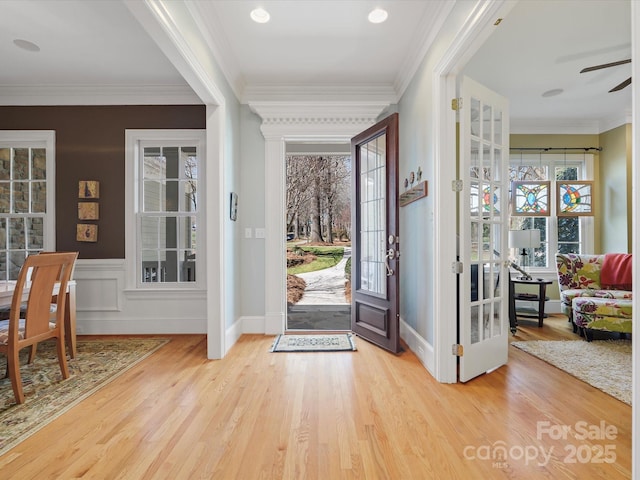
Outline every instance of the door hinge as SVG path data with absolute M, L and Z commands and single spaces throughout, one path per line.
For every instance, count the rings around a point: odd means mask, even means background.
M 451 267 L 452 273 L 457 274 L 462 274 L 463 272 L 463 263 L 459 261 L 453 261 Z
M 452 181 L 452 185 L 451 187 L 454 192 L 461 192 L 463 189 L 463 180 L 459 179 Z
M 463 108 L 462 98 L 453 98 L 451 102 L 451 106 L 452 110 L 457 111 L 458 111 Z
M 452 354 L 458 357 L 464 356 L 463 355 L 463 346 L 460 344 L 456 344 L 452 345 Z

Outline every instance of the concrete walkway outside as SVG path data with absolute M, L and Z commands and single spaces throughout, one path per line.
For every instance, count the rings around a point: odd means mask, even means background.
M 309 305 L 314 304 L 327 305 L 348 304 L 345 295 L 345 284 L 346 280 L 345 271 L 345 266 L 347 261 L 351 256 L 351 247 L 345 247 L 342 260 L 334 266 L 326 269 L 296 275 L 305 280 L 306 286 L 303 298 L 295 305 Z
M 297 275 L 305 280 L 306 286 L 303 298 L 295 305 L 289 305 L 287 313 L 287 328 L 293 330 L 350 330 L 351 308 L 345 297 L 345 284 L 346 280 L 345 269 L 346 262 L 351 255 L 351 247 L 345 247 L 343 259 L 335 267 Z

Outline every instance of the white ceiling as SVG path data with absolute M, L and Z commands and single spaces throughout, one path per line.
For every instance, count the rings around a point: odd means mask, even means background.
M 397 97 L 404 91 L 440 21 L 453 5 L 451 0 L 266 0 L 258 2 L 272 14 L 269 24 L 256 24 L 249 19 L 249 11 L 259 3 L 252 0 L 201 0 L 187 3 L 210 37 L 212 53 L 239 98 L 276 91 L 355 92 L 366 89 Z M 121 0 L 1 0 L 0 13 L 0 104 L 29 104 L 136 103 L 136 96 L 150 103 L 198 103 L 198 99 L 175 68 Z M 601 127 L 625 121 L 631 110 L 631 87 L 615 94 L 606 91 L 630 76 L 630 64 L 586 74 L 578 74 L 582 67 L 630 58 L 630 0 L 552 1 L 522 0 L 515 6 L 468 65 L 464 72 L 510 99 L 512 118 L 522 124 L 559 122 Z M 390 12 L 387 22 L 375 26 L 366 20 L 367 12 L 380 4 Z M 12 44 L 14 39 L 28 40 L 40 46 L 40 52 L 23 51 Z M 544 99 L 540 94 L 555 87 L 565 89 L 561 95 Z
M 572 124 L 587 128 L 594 126 L 601 131 L 631 121 L 631 86 L 613 94 L 607 92 L 631 76 L 631 64 L 580 74 L 583 68 L 631 58 L 630 0 L 561 0 L 557 1 L 527 0 L 518 3 L 466 66 L 465 73 L 497 92 L 509 98 L 512 123 L 530 132 L 545 125 L 552 125 L 549 134 L 559 127 Z M 543 93 L 554 89 L 564 89 L 563 94 L 543 98 Z

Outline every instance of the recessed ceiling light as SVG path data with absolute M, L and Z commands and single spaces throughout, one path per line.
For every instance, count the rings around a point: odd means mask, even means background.
M 33 52 L 38 52 L 40 51 L 40 47 L 36 44 L 32 42 L 26 40 L 20 39 L 14 39 L 13 42 L 17 47 L 22 49 L 25 50 Z
M 370 12 L 368 16 L 368 20 L 372 23 L 376 23 L 375 24 L 384 22 L 388 18 L 388 14 L 386 10 L 380 8 L 376 8 Z
M 541 96 L 546 98 L 556 96 L 561 94 L 565 91 L 564 90 L 560 88 L 555 88 L 557 89 L 552 89 L 547 91 L 542 94 L 543 95 Z
M 250 14 L 250 16 L 255 22 L 260 23 L 267 23 L 270 19 L 270 15 L 265 9 L 261 8 L 257 8 L 253 10 L 252 10 Z

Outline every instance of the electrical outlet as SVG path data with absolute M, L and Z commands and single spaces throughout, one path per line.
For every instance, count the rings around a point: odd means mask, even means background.
M 255 238 L 260 238 L 264 239 L 266 235 L 266 231 L 265 228 L 256 228 L 255 231 Z

